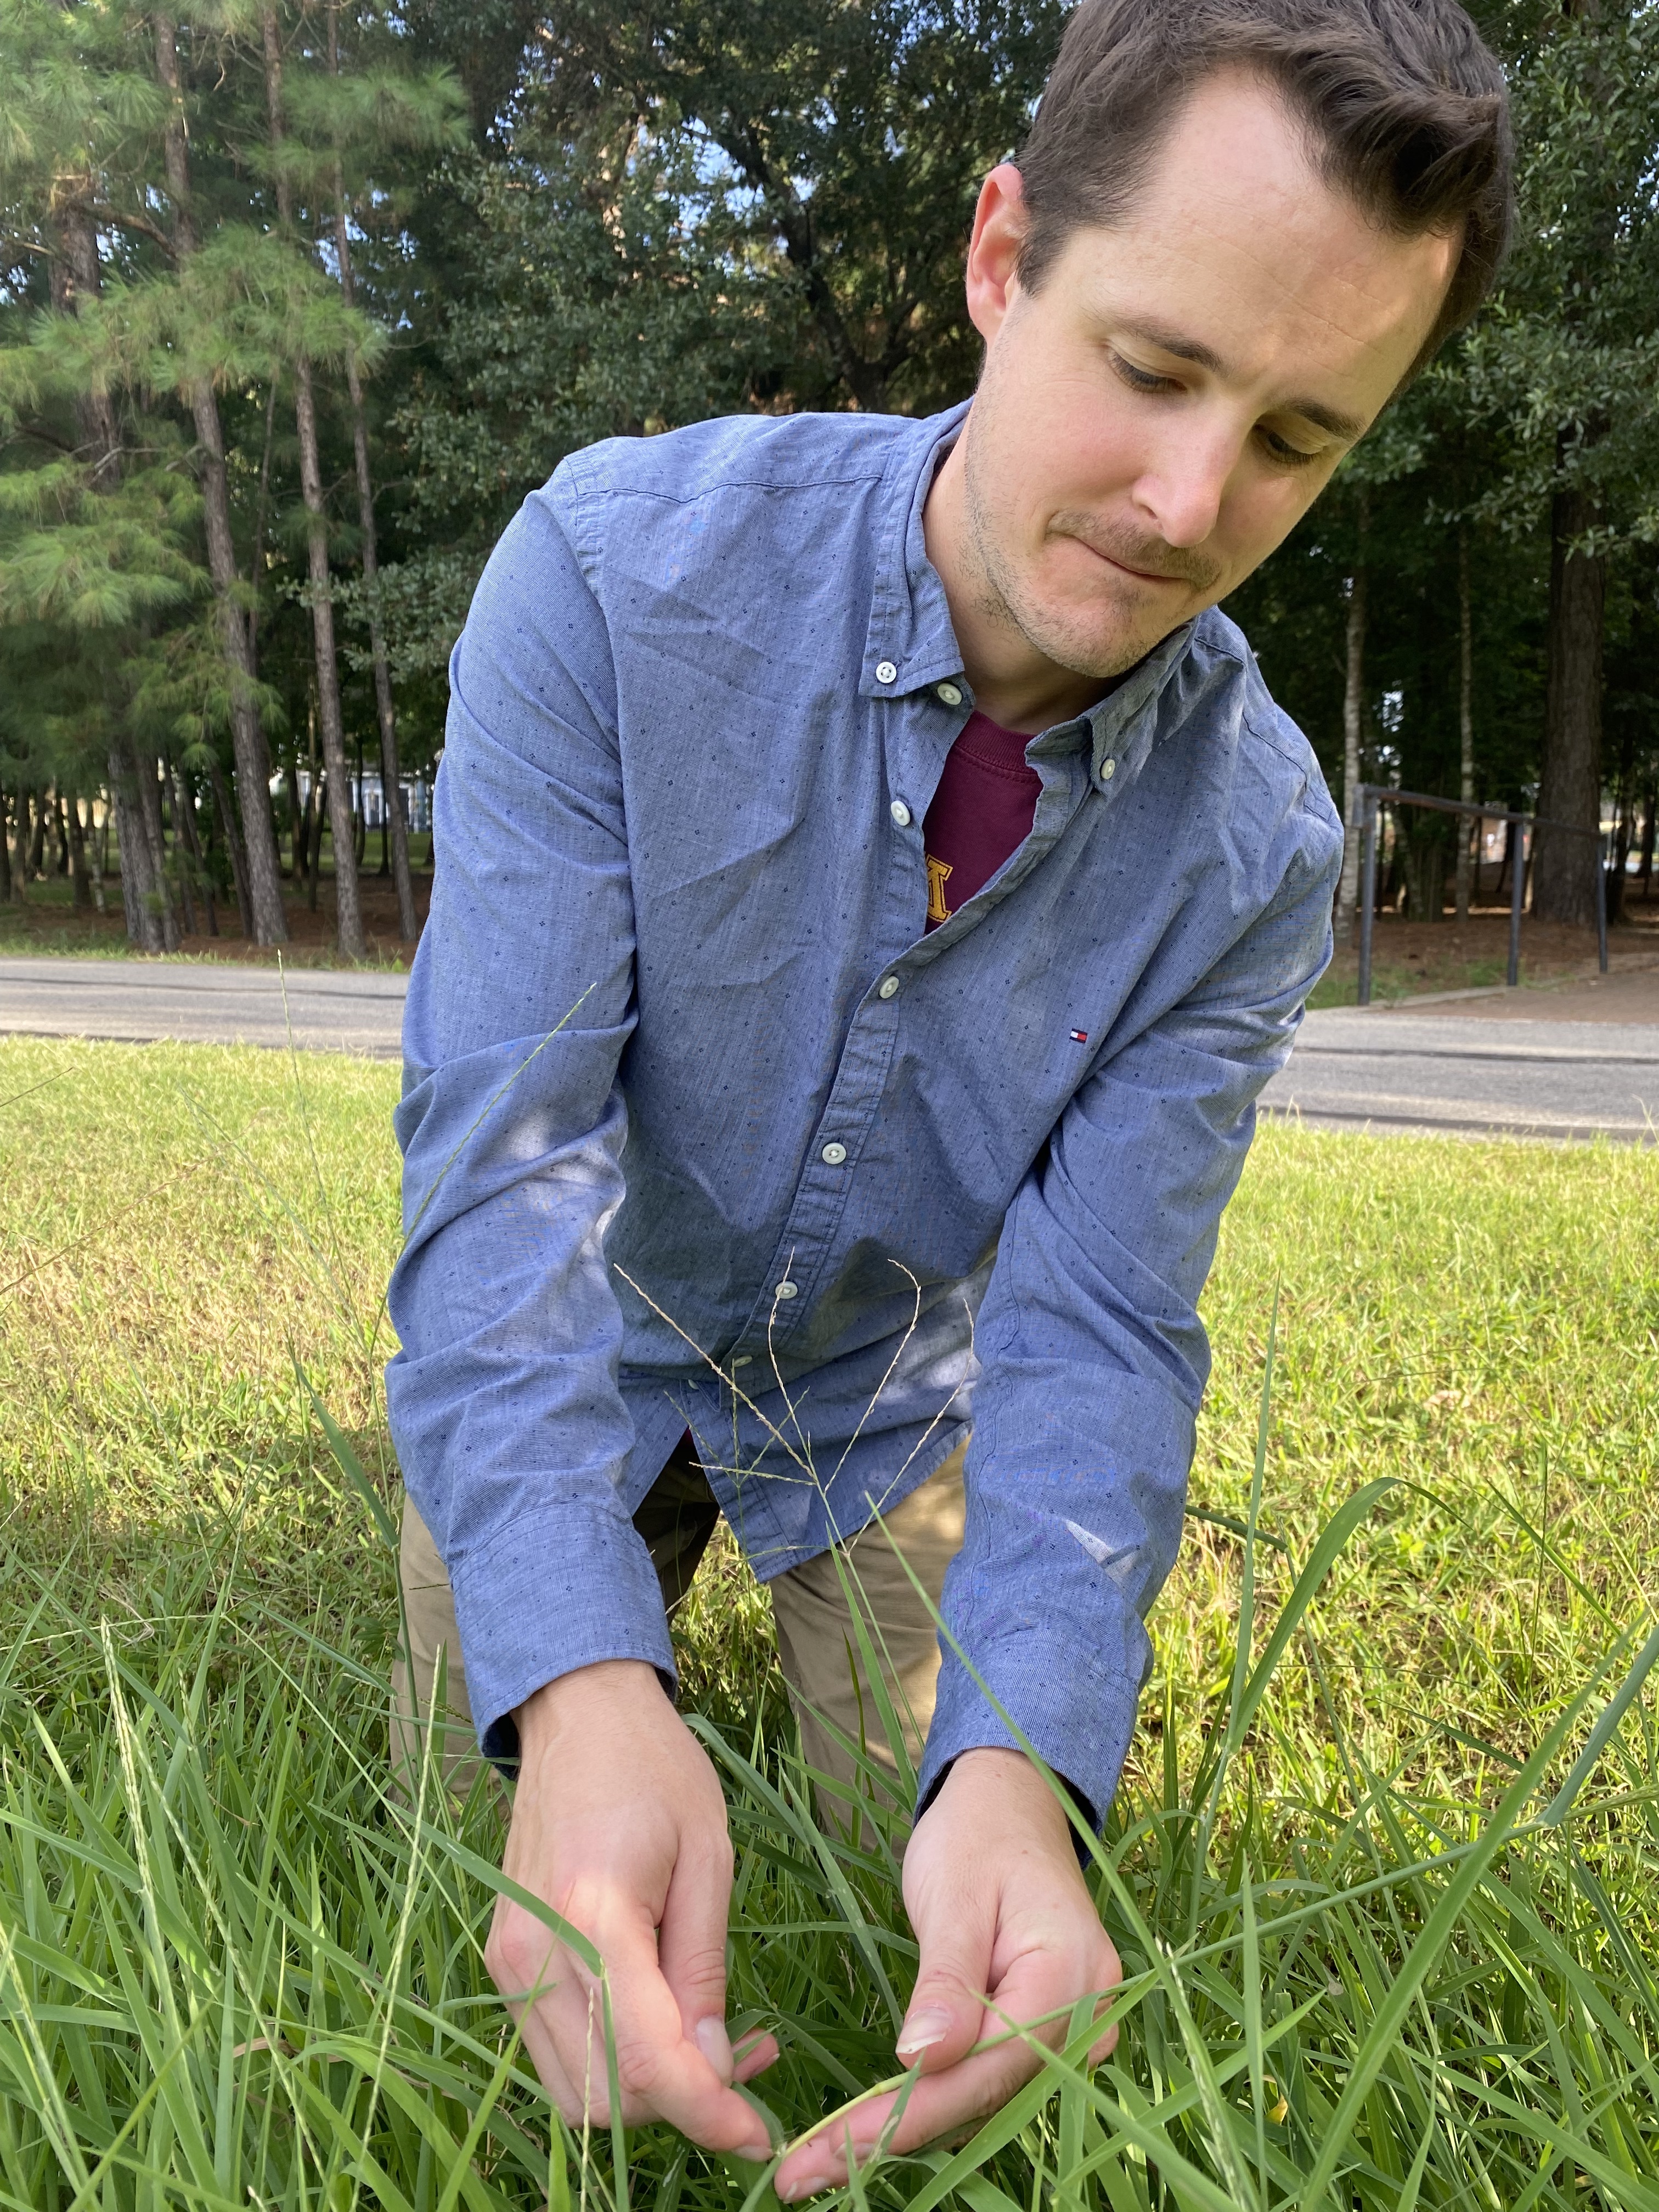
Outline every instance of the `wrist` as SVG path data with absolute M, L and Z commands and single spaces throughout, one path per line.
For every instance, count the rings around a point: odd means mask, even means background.
M 1092 1829 L 1097 1826 L 1089 1803 L 1063 1776 L 1055 1775 L 1051 1782 L 1023 1751 L 1006 1747 L 979 1747 L 957 1753 L 935 1787 L 928 1809 L 948 1796 L 961 1803 L 971 1800 L 988 1814 L 994 1805 L 997 1817 L 1050 1843 L 1085 1863 L 1089 1855 L 1076 1835 L 1064 1801 L 1069 1801 Z
M 607 1716 L 617 1719 L 625 1712 L 645 1712 L 654 1718 L 657 1707 L 672 1711 L 655 1668 L 648 1662 L 629 1659 L 599 1661 L 572 1670 L 540 1686 L 515 1711 L 522 1757 L 530 1758 L 574 1726 L 585 1733 L 607 1726 Z

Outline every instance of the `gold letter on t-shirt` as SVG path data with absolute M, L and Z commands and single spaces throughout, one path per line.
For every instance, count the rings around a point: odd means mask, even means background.
M 944 887 L 946 880 L 953 871 L 952 865 L 927 855 L 926 860 L 928 878 L 929 896 L 927 919 L 931 923 L 941 923 L 950 918 L 951 910 L 945 902 Z

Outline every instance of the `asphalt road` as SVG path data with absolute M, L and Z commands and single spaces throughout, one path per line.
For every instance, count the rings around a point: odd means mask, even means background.
M 1320 1127 L 1390 1133 L 1431 1130 L 1467 1134 L 1494 1133 L 1572 1141 L 1604 1134 L 1626 1141 L 1652 1143 L 1659 1139 L 1659 1026 L 1652 1023 L 1535 1018 L 1504 1001 L 1492 1014 L 1334 1009 L 1309 1013 L 1288 1066 L 1267 1085 L 1263 1108 Z
M 401 974 L 257 967 L 231 963 L 175 963 L 120 958 L 0 957 L 0 1031 L 136 1042 L 174 1040 L 288 1048 L 337 1051 L 397 1060 L 406 979 Z
M 1472 1001 L 1469 1011 L 1324 1010 L 1308 1015 L 1289 1067 L 1267 1086 L 1265 1109 L 1330 1128 L 1484 1133 L 1579 1140 L 1599 1133 L 1650 1144 L 1659 1138 L 1659 975 L 1639 999 L 1613 991 Z M 232 963 L 173 964 L 131 959 L 0 958 L 0 1031 L 143 1042 L 163 1039 L 338 1051 L 396 1060 L 406 978 L 394 973 L 270 969 Z

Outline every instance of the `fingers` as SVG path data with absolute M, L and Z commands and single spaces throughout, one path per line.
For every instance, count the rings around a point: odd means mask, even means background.
M 775 2036 L 767 2033 L 754 2036 L 740 2045 L 736 2053 L 735 2080 L 744 2084 L 771 2066 L 780 2056 L 780 2047 Z
M 611 2064 L 605 2041 L 605 1987 L 608 1984 L 612 2051 L 625 2124 L 664 2118 L 704 2148 L 764 2160 L 771 2155 L 763 2122 L 730 2086 L 734 2068 L 722 2021 L 704 2017 L 702 2037 L 686 2037 L 678 2002 L 659 1967 L 655 1936 L 647 1912 L 632 1896 L 589 1895 L 572 1904 L 606 1965 L 605 1985 L 559 1945 L 547 1952 L 547 1929 L 517 1906 L 492 1938 L 492 1971 L 520 2019 L 525 2045 L 544 2083 L 568 2121 L 606 2124 L 611 2117 Z M 532 2002 L 523 2002 L 539 1981 L 542 1993 Z
M 982 2119 L 1000 2107 L 1040 2069 L 1042 2056 L 1024 2036 L 1009 2033 L 1009 2023 L 1055 2018 L 1031 2029 L 1040 2042 L 1054 2045 L 1063 2041 L 1071 2008 L 1077 1999 L 1079 1966 L 1096 1975 L 1094 1987 L 1103 1994 L 1120 1978 L 1116 1955 L 1103 1936 L 1085 1960 L 1033 1953 L 1019 1961 L 995 1993 L 995 2007 L 985 2014 L 985 2038 L 1007 2039 L 936 2072 L 923 2071 L 908 2093 L 892 2093 L 836 2118 L 792 2149 L 778 2174 L 775 2188 L 786 2203 L 846 2183 L 848 2154 L 862 2163 L 875 2152 L 902 2100 L 902 2112 L 884 2147 L 900 2154 Z M 1115 2042 L 1115 2030 L 1108 2030 L 1097 2050 Z
M 684 2034 L 696 2043 L 724 2083 L 733 2080 L 733 2057 L 725 2026 L 726 1951 L 733 1857 L 729 1838 L 723 1831 L 696 1850 L 683 1850 L 674 1867 L 657 1936 L 657 1954 L 660 1974 L 677 2002 Z

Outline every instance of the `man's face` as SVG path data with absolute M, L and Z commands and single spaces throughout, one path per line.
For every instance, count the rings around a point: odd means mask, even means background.
M 960 450 L 964 517 L 978 614 L 1057 666 L 1095 678 L 1122 673 L 1179 624 L 1231 592 L 1285 538 L 1395 391 L 1431 328 L 1449 283 L 1460 240 L 1438 234 L 1405 240 L 1381 231 L 1310 167 L 1298 130 L 1270 88 L 1231 72 L 1203 84 L 1177 117 L 1125 222 L 1074 232 L 1033 293 L 1012 272 L 1024 222 L 1018 173 L 1005 166 L 987 179 L 969 263 L 969 303 L 988 352 Z

